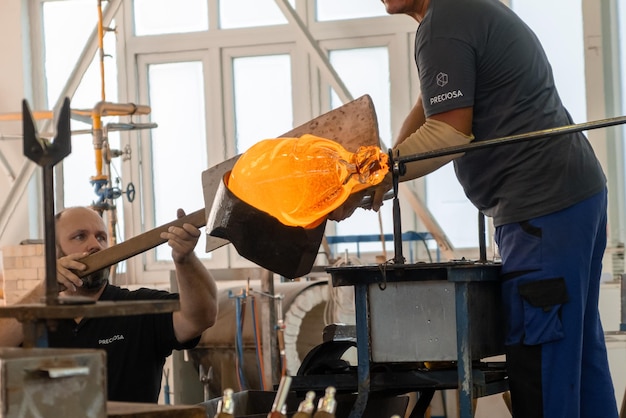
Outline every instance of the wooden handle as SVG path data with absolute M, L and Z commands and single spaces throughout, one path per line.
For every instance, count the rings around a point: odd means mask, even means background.
M 166 232 L 170 226 L 181 226 L 185 223 L 191 224 L 198 228 L 200 228 L 206 225 L 205 209 L 201 209 L 183 217 L 136 236 L 111 247 L 89 255 L 77 261 L 79 261 L 87 266 L 86 270 L 74 272 L 80 277 L 84 277 L 94 272 L 113 265 L 145 251 L 149 250 L 167 241 L 160 237 L 161 232 Z

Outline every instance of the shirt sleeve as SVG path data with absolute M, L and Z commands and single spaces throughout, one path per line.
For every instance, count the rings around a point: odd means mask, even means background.
M 178 342 L 175 335 L 173 323 L 173 313 L 154 314 L 151 323 L 154 331 L 153 331 L 155 346 L 160 355 L 167 357 L 171 354 L 173 350 L 193 349 L 199 343 L 201 336 L 198 336 L 190 340 L 183 342 Z
M 416 60 L 425 112 L 426 117 L 440 113 L 460 108 L 473 106 L 476 80 L 476 60 L 474 48 L 466 42 L 454 38 L 437 37 L 416 42 Z

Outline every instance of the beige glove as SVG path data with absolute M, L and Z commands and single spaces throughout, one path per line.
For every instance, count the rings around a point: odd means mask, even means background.
M 394 148 L 394 157 L 399 150 L 399 155 L 403 157 L 430 151 L 468 144 L 474 139 L 473 135 L 467 136 L 446 123 L 433 119 L 428 119 L 421 127 Z M 365 196 L 371 196 L 371 209 L 378 211 L 383 203 L 384 196 L 393 186 L 391 170 L 381 183 L 352 195 L 344 204 L 329 215 L 328 219 L 339 221 L 351 216 L 354 211 Z M 460 153 L 445 156 L 406 163 L 406 172 L 399 181 L 406 181 L 421 177 L 432 172 L 456 158 L 460 157 L 464 153 Z
M 425 123 L 415 132 L 408 137 L 394 148 L 394 157 L 399 152 L 399 157 L 404 157 L 430 151 L 468 144 L 474 139 L 473 135 L 468 136 L 460 132 L 451 126 L 444 122 L 433 119 L 427 119 Z M 400 177 L 400 181 L 406 181 L 421 177 L 434 171 L 454 159 L 463 155 L 463 153 L 449 155 L 405 163 L 406 173 Z M 390 172 L 383 182 L 376 187 L 372 200 L 372 209 L 377 210 L 382 206 L 384 194 L 392 188 L 392 178 Z
M 447 123 L 433 119 L 427 119 L 425 123 L 416 131 L 395 147 L 394 151 L 398 152 L 401 157 L 457 146 L 469 144 L 474 139 L 473 135 L 468 136 L 458 131 Z M 463 155 L 463 153 L 449 155 L 411 162 L 405 163 L 406 172 L 399 180 L 405 181 L 421 177 L 434 171 L 454 159 Z

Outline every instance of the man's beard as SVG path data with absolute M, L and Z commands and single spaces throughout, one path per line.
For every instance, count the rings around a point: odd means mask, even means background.
M 102 269 L 89 274 L 81 278 L 83 284 L 81 287 L 77 287 L 76 292 L 80 294 L 87 295 L 94 294 L 98 291 L 108 283 L 108 279 L 110 275 L 110 267 L 106 267 Z M 57 257 L 60 258 L 67 255 L 63 251 L 58 245 L 57 247 Z
M 94 290 L 98 290 L 102 288 L 108 281 L 110 273 L 110 269 L 109 267 L 99 270 L 81 278 L 83 285 L 80 289 L 84 289 L 86 291 Z M 92 293 L 91 291 L 87 293 Z

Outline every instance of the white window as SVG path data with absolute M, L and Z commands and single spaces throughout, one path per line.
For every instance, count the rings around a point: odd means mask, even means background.
M 276 137 L 290 130 L 293 125 L 293 112 L 291 72 L 291 60 L 289 55 L 271 55 L 240 57 L 233 58 L 233 88 L 235 113 L 235 138 L 237 154 L 245 152 L 250 146 L 263 139 Z
M 202 193 L 201 172 L 207 168 L 207 159 L 204 82 L 202 61 L 191 61 L 148 65 L 148 80 L 152 122 L 158 123 L 158 127 L 150 131 L 150 171 L 147 175 L 151 180 L 153 191 L 153 202 L 148 202 L 148 206 L 154 205 L 155 225 L 162 225 L 176 219 L 177 208 L 183 208 L 187 214 L 204 207 L 204 201 Z M 170 247 L 162 245 L 157 248 L 157 260 L 171 260 Z M 197 252 L 202 258 L 206 253 L 199 247 Z

